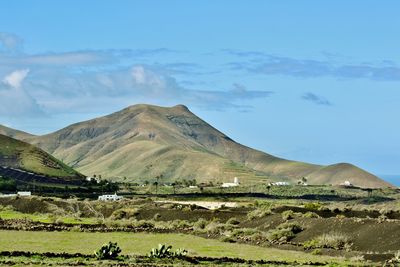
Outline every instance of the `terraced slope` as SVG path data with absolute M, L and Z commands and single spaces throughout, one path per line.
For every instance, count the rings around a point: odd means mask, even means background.
M 187 107 L 180 105 L 169 108 L 147 105 L 135 105 L 109 115 L 91 120 L 71 125 L 54 133 L 42 136 L 32 136 L 24 138 L 87 175 L 100 174 L 118 179 L 135 180 L 153 179 L 158 175 L 163 174 L 163 179 L 170 180 L 181 178 L 220 182 L 231 181 L 235 176 L 240 178 L 243 183 L 262 181 L 266 179 L 286 179 L 295 183 L 303 176 L 310 177 L 309 182 L 317 184 L 329 183 L 336 184 L 349 180 L 360 186 L 386 187 L 391 185 L 374 176 L 353 166 L 332 165 L 327 169 L 322 166 L 278 158 L 266 153 L 249 148 L 234 141 L 189 111 Z M 353 176 L 358 179 L 352 181 Z

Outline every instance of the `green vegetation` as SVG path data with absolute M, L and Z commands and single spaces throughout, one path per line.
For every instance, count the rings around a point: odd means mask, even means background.
M 171 245 L 159 244 L 157 248 L 152 248 L 149 255 L 150 258 L 160 258 L 158 259 L 165 258 L 181 258 L 187 255 L 187 250 L 183 249 L 178 249 L 174 252 L 173 250 L 172 252 L 172 247 Z
M 276 229 L 272 230 L 267 233 L 269 242 L 285 242 L 289 241 L 294 238 L 296 234 L 304 230 L 303 229 L 302 227 L 296 223 L 290 223 L 286 222 L 284 223 L 279 225 Z
M 0 191 L 16 191 L 17 187 L 16 181 L 13 179 L 5 177 L 0 176 Z
M 72 179 L 82 179 L 81 175 L 73 169 L 40 149 L 39 149 L 32 145 L 0 134 L 0 166 L 7 166 L 19 168 L 38 174 L 55 177 L 61 177 L 66 179 L 66 181 Z
M 316 256 L 297 251 L 292 251 L 288 254 L 287 251 L 271 248 L 258 247 L 249 245 L 222 242 L 215 240 L 181 234 L 159 234 L 137 233 L 122 233 L 118 232 L 110 233 L 61 232 L 37 232 L 15 231 L 0 231 L 2 242 L 0 242 L 0 251 L 20 251 L 43 252 L 52 252 L 81 253 L 90 254 L 101 244 L 107 242 L 106 240 L 113 240 L 117 242 L 126 255 L 145 255 L 158 243 L 172 244 L 177 247 L 183 247 L 189 250 L 188 254 L 193 255 L 215 257 L 226 257 L 259 260 L 258 259 L 282 261 L 295 262 L 326 261 L 341 262 L 342 259 L 320 255 Z
M 110 242 L 107 244 L 103 244 L 101 248 L 96 251 L 94 253 L 97 259 L 103 260 L 108 259 L 116 259 L 119 255 L 120 252 L 121 254 L 121 250 L 117 243 Z
M 344 249 L 349 249 L 351 245 L 351 241 L 350 241 L 349 237 L 343 234 L 335 232 L 331 232 L 333 233 L 326 233 L 320 236 L 319 236 L 315 239 L 308 241 L 304 243 L 304 247 L 305 249 L 316 248 L 324 248 L 341 249 L 346 248 Z

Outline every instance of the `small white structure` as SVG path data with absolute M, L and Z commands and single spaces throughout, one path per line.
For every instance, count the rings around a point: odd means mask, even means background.
M 236 177 L 234 177 L 234 182 L 232 183 L 223 183 L 221 186 L 221 187 L 226 188 L 231 187 L 235 187 L 239 186 L 240 182 L 239 184 L 239 179 Z
M 21 196 L 31 196 L 32 195 L 30 191 L 20 191 L 16 193 L 18 194 L 16 195 Z
M 351 187 L 354 185 L 349 181 L 345 181 L 339 185 L 343 186 Z
M 197 189 L 199 187 L 197 186 L 193 185 L 195 186 L 192 185 L 188 187 L 190 188 L 188 189 Z
M 287 186 L 291 185 L 287 182 L 281 181 L 277 182 L 270 183 L 270 185 L 275 186 Z
M 112 195 L 102 195 L 98 197 L 98 200 L 103 201 L 117 201 L 123 199 L 123 197 L 121 196 L 116 195 L 118 194 L 114 194 Z
M 100 179 L 97 177 L 89 177 L 89 176 L 84 179 L 89 182 L 93 181 L 97 181 L 95 182 L 100 183 Z

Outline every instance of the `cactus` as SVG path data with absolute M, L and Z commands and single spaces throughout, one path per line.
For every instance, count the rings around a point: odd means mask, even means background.
M 98 250 L 94 252 L 95 256 L 99 259 L 116 259 L 121 251 L 122 250 L 118 247 L 117 243 L 110 242 L 107 244 L 103 244 L 101 248 Z

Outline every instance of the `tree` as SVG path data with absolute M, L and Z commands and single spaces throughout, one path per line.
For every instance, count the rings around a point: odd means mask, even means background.
M 159 174 L 161 175 L 157 175 L 156 178 L 156 182 L 154 182 L 154 184 L 156 187 L 156 194 L 158 194 L 158 189 L 159 181 L 162 177 L 163 179 L 163 174 Z
M 173 188 L 173 194 L 176 194 L 176 183 L 174 182 L 171 184 Z
M 158 181 L 156 181 L 152 184 L 156 186 L 156 196 L 158 193 Z
M 266 186 L 268 193 L 269 194 L 270 194 L 271 184 L 267 184 Z

